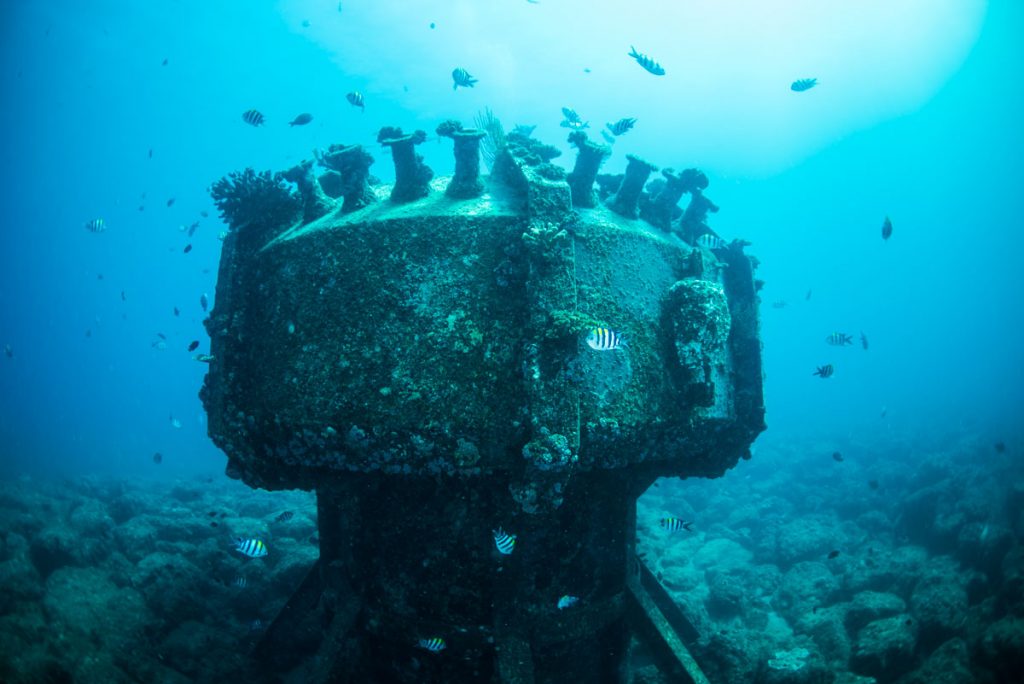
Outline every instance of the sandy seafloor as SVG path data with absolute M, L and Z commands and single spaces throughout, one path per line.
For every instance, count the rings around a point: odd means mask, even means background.
M 639 551 L 702 635 L 689 645 L 711 682 L 798 682 L 1003 683 L 1024 681 L 1024 469 L 1013 445 L 998 453 L 990 442 L 973 436 L 952 444 L 889 443 L 881 454 L 864 445 L 846 445 L 841 462 L 833 459 L 835 444 L 780 444 L 759 448 L 754 459 L 717 480 L 661 480 L 639 501 Z M 49 481 L 22 477 L 0 483 L 0 682 L 234 682 L 249 650 L 317 558 L 315 508 L 311 493 L 255 491 L 222 477 L 173 482 L 163 480 L 133 481 L 91 477 Z M 234 536 L 264 538 L 272 552 L 264 559 L 249 559 L 233 551 Z M 666 532 L 658 522 L 667 515 L 693 522 L 693 531 Z M 647 669 L 636 681 L 656 682 Z M 285 510 L 295 513 L 289 520 L 276 521 Z

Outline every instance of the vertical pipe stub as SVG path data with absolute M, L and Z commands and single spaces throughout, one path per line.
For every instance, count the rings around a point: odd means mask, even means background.
M 634 219 L 639 216 L 638 202 L 645 184 L 651 172 L 656 171 L 657 167 L 642 159 L 633 155 L 626 155 L 628 162 L 624 177 L 616 193 L 607 202 L 608 207 L 613 211 L 627 218 Z
M 379 201 L 371 187 L 369 170 L 374 160 L 372 156 L 364 150 L 361 145 L 331 145 L 327 152 L 320 156 L 320 163 L 335 174 L 338 194 L 343 197 L 342 213 L 347 214 Z
M 672 168 L 662 170 L 665 181 L 664 186 L 640 209 L 644 219 L 666 231 L 671 230 L 671 224 L 678 214 L 683 213 L 677 207 L 679 201 L 685 193 L 706 188 L 709 181 L 704 173 L 696 169 L 686 169 L 677 174 Z
M 570 186 L 572 201 L 575 206 L 591 208 L 597 206 L 598 196 L 594 188 L 595 179 L 601 166 L 611 151 L 609 146 L 590 141 L 584 131 L 573 131 L 568 137 L 568 142 L 577 147 L 578 154 L 573 171 L 569 174 L 567 179 Z
M 334 202 L 324 193 L 313 172 L 313 160 L 305 160 L 280 175 L 282 179 L 296 184 L 301 199 L 303 210 L 302 224 L 307 224 L 325 215 L 335 207 Z
M 399 127 L 384 127 L 379 131 L 377 139 L 382 145 L 391 147 L 396 179 L 390 198 L 394 203 L 407 203 L 429 195 L 429 182 L 433 177 L 433 171 L 423 163 L 423 158 L 415 150 L 415 146 L 426 140 L 426 132 L 418 130 L 411 134 L 403 134 Z
M 450 137 L 454 141 L 455 169 L 454 175 L 446 190 L 446 195 L 453 198 L 464 199 L 480 196 L 485 189 L 480 177 L 480 142 L 487 134 L 484 130 L 463 128 L 460 122 L 449 120 L 439 125 L 436 131 L 439 136 Z
M 707 213 L 715 213 L 719 212 L 719 207 L 703 195 L 702 190 L 707 187 L 707 179 L 703 173 L 697 172 L 699 176 L 698 180 L 704 180 L 690 189 L 691 200 L 679 223 L 679 232 L 685 241 L 693 245 L 698 237 L 702 234 L 711 232 L 706 223 Z

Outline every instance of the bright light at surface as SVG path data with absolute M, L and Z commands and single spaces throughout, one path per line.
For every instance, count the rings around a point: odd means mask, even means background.
M 332 53 L 344 76 L 377 97 L 390 99 L 427 117 L 462 117 L 488 105 L 507 122 L 537 124 L 540 137 L 562 137 L 558 125 L 560 106 L 573 106 L 594 129 L 626 115 L 640 120 L 629 142 L 641 155 L 670 148 L 722 174 L 770 174 L 797 163 L 844 136 L 915 110 L 933 96 L 960 66 L 977 39 L 986 9 L 985 0 L 879 0 L 855 2 L 816 0 L 713 0 L 612 2 L 499 0 L 345 2 L 341 6 L 314 0 L 281 4 L 287 22 Z M 660 62 L 668 72 L 662 77 L 651 76 L 626 55 L 631 45 Z M 475 89 L 452 92 L 450 73 L 460 65 L 481 81 Z M 817 77 L 820 85 L 802 94 L 790 91 L 792 80 Z

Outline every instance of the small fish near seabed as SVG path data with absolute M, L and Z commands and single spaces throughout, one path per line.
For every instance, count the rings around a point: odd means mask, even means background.
M 795 92 L 803 92 L 809 90 L 817 85 L 817 78 L 804 78 L 794 81 L 791 85 L 791 90 Z
M 637 118 L 623 118 L 613 123 L 607 123 L 606 128 L 616 137 L 620 136 L 630 131 L 635 124 Z
M 579 597 L 568 595 L 563 595 L 558 599 L 557 606 L 558 610 L 564 610 L 571 607 L 576 605 L 579 601 Z
M 286 522 L 294 517 L 294 511 L 284 511 L 274 518 L 274 522 Z
M 886 216 L 882 225 L 881 234 L 884 241 L 888 241 L 892 234 L 893 230 L 893 226 L 890 218 Z
M 446 642 L 444 638 L 440 637 L 430 637 L 432 638 L 420 639 L 417 643 L 418 647 L 434 653 L 438 653 L 446 648 Z
M 265 116 L 256 109 L 251 109 L 246 111 L 241 115 L 244 122 L 255 127 L 259 127 L 265 123 Z
M 839 332 L 833 332 L 825 338 L 828 345 L 835 346 L 840 346 L 840 347 L 853 344 L 853 336 Z
M 594 328 L 589 331 L 585 341 L 590 348 L 597 351 L 606 351 L 617 350 L 627 346 L 620 333 L 607 328 Z
M 453 90 L 456 90 L 460 86 L 468 88 L 474 87 L 478 80 L 472 77 L 465 69 L 458 67 L 452 71 L 453 85 Z
M 659 524 L 662 528 L 673 532 L 683 530 L 688 531 L 692 531 L 693 521 L 686 521 L 672 517 L 659 519 Z
M 258 558 L 268 556 L 268 550 L 263 541 L 254 538 L 250 539 L 235 538 L 235 550 L 244 555 L 250 558 Z
M 513 552 L 516 542 L 517 536 L 508 534 L 501 528 L 492 531 L 495 544 L 498 551 L 503 555 L 509 555 Z
M 365 109 L 364 96 L 358 91 L 353 91 L 346 94 L 346 100 L 354 107 L 359 107 L 364 113 Z
M 832 459 L 837 462 L 843 462 L 844 458 L 840 452 L 837 451 L 832 453 Z
M 240 575 L 235 578 L 232 585 L 240 589 L 244 589 L 249 585 L 245 576 Z
M 313 116 L 308 113 L 301 113 L 292 120 L 289 124 L 290 127 L 298 126 L 302 126 L 308 124 L 313 120 Z
M 832 376 L 834 372 L 834 368 L 832 364 L 826 364 L 817 368 L 813 375 L 818 376 L 824 379 Z
M 85 223 L 84 226 L 87 231 L 94 233 L 101 233 L 106 231 L 106 225 L 104 219 L 100 218 L 96 218 Z
M 631 46 L 629 56 L 635 59 L 640 66 L 650 73 L 657 76 L 665 75 L 665 71 L 663 67 L 647 55 L 637 52 L 635 48 Z
M 828 553 L 827 557 L 829 560 L 833 560 L 836 558 L 840 555 L 840 551 L 836 550 L 833 550 Z

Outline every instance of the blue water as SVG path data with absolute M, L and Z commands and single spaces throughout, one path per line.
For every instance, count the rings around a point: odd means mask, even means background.
M 628 115 L 638 119 L 635 130 L 620 138 L 605 171 L 621 172 L 627 151 L 664 166 L 698 166 L 711 177 L 707 195 L 723 208 L 709 223 L 726 239 L 745 237 L 761 262 L 768 432 L 761 437 L 972 434 L 1019 444 L 1024 388 L 1022 278 L 1016 262 L 1024 244 L 1022 178 L 1024 7 L 1015 2 L 869 3 L 819 9 L 817 2 L 790 2 L 782 15 L 751 2 L 613 3 L 507 0 L 488 2 L 431 2 L 182 2 L 6 3 L 3 10 L 0 128 L 4 195 L 0 279 L 0 344 L 9 344 L 15 356 L 0 358 L 0 464 L 6 472 L 102 472 L 128 476 L 220 473 L 224 460 L 208 440 L 197 392 L 206 368 L 184 349 L 195 338 L 206 348 L 199 297 L 214 293 L 221 229 L 206 188 L 225 173 L 248 166 L 281 169 L 334 142 L 361 142 L 376 152 L 375 173 L 387 181 L 392 165 L 372 140 L 382 124 L 431 130 L 446 117 L 468 122 L 488 105 L 506 124 L 537 124 L 535 135 L 566 150 L 559 163 L 572 164 L 559 107 L 574 106 L 594 129 Z M 827 347 L 823 338 L 834 329 L 869 336 L 871 349 Z M 441 175 L 452 172 L 448 142 L 423 145 L 427 162 Z M 667 75 L 652 77 L 627 56 L 631 44 L 664 64 Z M 480 80 L 475 88 L 452 90 L 450 72 L 460 65 Z M 267 117 L 264 128 L 249 127 L 239 115 L 254 107 Z M 811 376 L 812 369 L 830 361 L 838 370 L 827 383 Z M 819 86 L 797 94 L 788 85 L 801 77 L 818 77 Z M 344 101 L 352 89 L 366 94 L 365 114 Z M 285 125 L 301 111 L 315 116 L 306 128 Z M 99 216 L 108 231 L 92 235 L 82 225 Z M 896 227 L 891 241 L 879 237 L 886 214 Z M 197 220 L 201 225 L 191 240 L 178 229 Z M 166 350 L 153 348 L 158 331 L 168 337 Z M 158 472 L 150 459 L 156 450 L 166 457 Z

